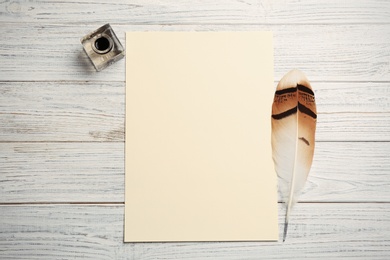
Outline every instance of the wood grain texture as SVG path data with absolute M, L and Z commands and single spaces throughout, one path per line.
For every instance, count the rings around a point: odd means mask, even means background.
M 0 143 L 0 164 L 2 169 L 0 176 L 0 203 L 12 202 L 124 202 L 124 143 Z
M 188 1 L 160 0 L 105 1 L 5 0 L 0 3 L 0 160 L 0 259 L 256 259 L 388 259 L 390 254 L 390 145 L 390 2 L 386 0 L 333 0 L 327 1 L 305 0 L 223 0 L 219 1 L 201 0 Z M 124 45 L 125 31 L 230 31 L 273 30 L 275 60 L 274 73 L 275 85 L 285 73 L 294 68 L 302 70 L 313 84 L 318 105 L 318 119 L 317 144 L 312 169 L 299 204 L 293 209 L 287 243 L 155 243 L 123 244 L 124 156 L 124 59 L 98 74 L 94 70 L 80 45 L 80 38 L 109 21 Z M 283 217 L 283 208 L 280 203 L 279 216 Z
M 119 82 L 0 82 L 0 122 L 0 141 L 124 141 L 124 83 Z M 390 141 L 390 106 L 389 83 L 341 83 L 313 82 L 313 86 L 316 95 L 318 111 L 317 141 Z
M 353 0 L 341 1 L 333 0 L 324 2 L 312 0 L 299 0 L 290 1 L 276 0 L 272 1 L 240 0 L 230 0 L 217 2 L 209 0 L 182 1 L 168 0 L 152 0 L 148 1 L 136 0 L 129 2 L 118 0 L 108 2 L 102 0 L 96 1 L 80 0 L 76 2 L 58 1 L 33 1 L 25 0 L 23 1 L 3 1 L 0 5 L 0 22 L 12 22 L 45 23 L 75 24 L 98 23 L 102 21 L 120 24 L 249 24 L 308 24 L 363 23 L 367 24 L 376 23 L 390 23 L 390 2 L 381 0 Z
M 3 222 L 0 226 L 0 258 L 5 259 L 132 259 L 136 260 L 167 259 L 276 259 L 289 259 L 293 256 L 298 259 L 310 259 L 329 258 L 345 259 L 349 258 L 374 259 L 381 259 L 390 254 L 390 208 L 389 204 L 328 204 L 297 204 L 291 218 L 289 236 L 285 243 L 279 242 L 220 242 L 198 243 L 123 243 L 123 219 L 124 209 L 123 205 L 55 205 L 15 206 L 0 206 L 0 218 Z M 280 237 L 282 232 L 283 214 L 282 204 L 279 208 Z
M 120 203 L 124 202 L 124 143 L 0 143 L 0 163 L 1 167 L 0 180 L 0 203 L 26 203 L 30 202 L 41 203 L 113 202 Z M 390 202 L 390 147 L 388 143 L 374 142 L 342 142 L 332 143 L 322 142 L 317 144 L 312 169 L 299 202 Z
M 7 141 L 124 141 L 124 136 L 125 84 L 120 82 L 112 83 L 86 83 L 44 82 L 29 83 L 23 82 L 0 83 L 0 120 L 5 123 L 0 125 L 0 141 Z
M 124 43 L 124 31 L 199 31 L 264 30 L 273 30 L 274 38 L 274 77 L 277 82 L 286 73 L 293 68 L 297 68 L 305 72 L 311 81 L 390 81 L 390 34 L 389 25 L 385 24 L 331 25 L 232 25 L 176 25 L 172 26 L 158 25 L 112 25 L 122 43 Z M 81 26 L 69 24 L 63 25 L 48 24 L 6 23 L 1 27 L 0 50 L 0 81 L 59 81 L 63 80 L 98 81 L 124 81 L 124 59 L 104 71 L 97 73 L 83 51 L 79 39 L 94 29 L 98 28 L 102 24 L 91 24 L 87 26 Z

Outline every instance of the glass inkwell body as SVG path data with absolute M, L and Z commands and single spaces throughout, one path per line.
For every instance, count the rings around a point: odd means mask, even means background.
M 123 47 L 109 24 L 105 24 L 105 25 L 85 36 L 80 40 L 86 53 L 89 58 L 97 71 L 101 71 L 108 66 L 121 59 L 125 56 L 124 48 Z

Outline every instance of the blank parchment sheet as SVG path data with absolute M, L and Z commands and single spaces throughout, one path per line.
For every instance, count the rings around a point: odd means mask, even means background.
M 273 99 L 273 56 L 272 33 L 268 32 L 129 32 L 126 38 L 126 156 L 125 241 L 227 241 L 278 240 L 276 175 L 273 166 L 270 138 L 270 111 Z

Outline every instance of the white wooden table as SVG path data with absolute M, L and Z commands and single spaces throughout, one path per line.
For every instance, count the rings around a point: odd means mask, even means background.
M 248 259 L 335 258 L 390 259 L 390 2 L 385 0 L 275 1 L 236 0 L 211 1 L 143 0 L 123 1 L 119 0 L 35 1 L 0 1 L 0 259 Z M 311 174 L 299 204 L 294 209 L 286 242 L 160 243 L 123 243 L 124 185 L 124 130 L 125 60 L 96 74 L 83 51 L 79 38 L 107 22 L 111 23 L 123 44 L 126 31 L 171 31 L 270 30 L 274 32 L 275 84 L 289 69 L 298 68 L 307 74 L 315 91 L 318 109 L 317 146 Z M 282 232 L 284 209 L 280 203 L 280 236 Z

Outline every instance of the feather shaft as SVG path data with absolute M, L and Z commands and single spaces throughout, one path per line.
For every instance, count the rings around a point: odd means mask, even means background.
M 294 166 L 292 175 L 291 180 L 290 191 L 287 204 L 285 218 L 285 226 L 283 236 L 283 241 L 284 243 L 287 235 L 289 217 L 292 206 L 294 191 L 295 176 L 296 166 L 297 165 L 296 161 L 297 157 L 295 156 Z M 295 154 L 299 153 L 298 152 L 298 142 L 295 142 Z M 299 131 L 298 126 L 299 125 L 297 121 L 296 127 L 297 126 L 296 132 L 297 131 L 298 132 Z

